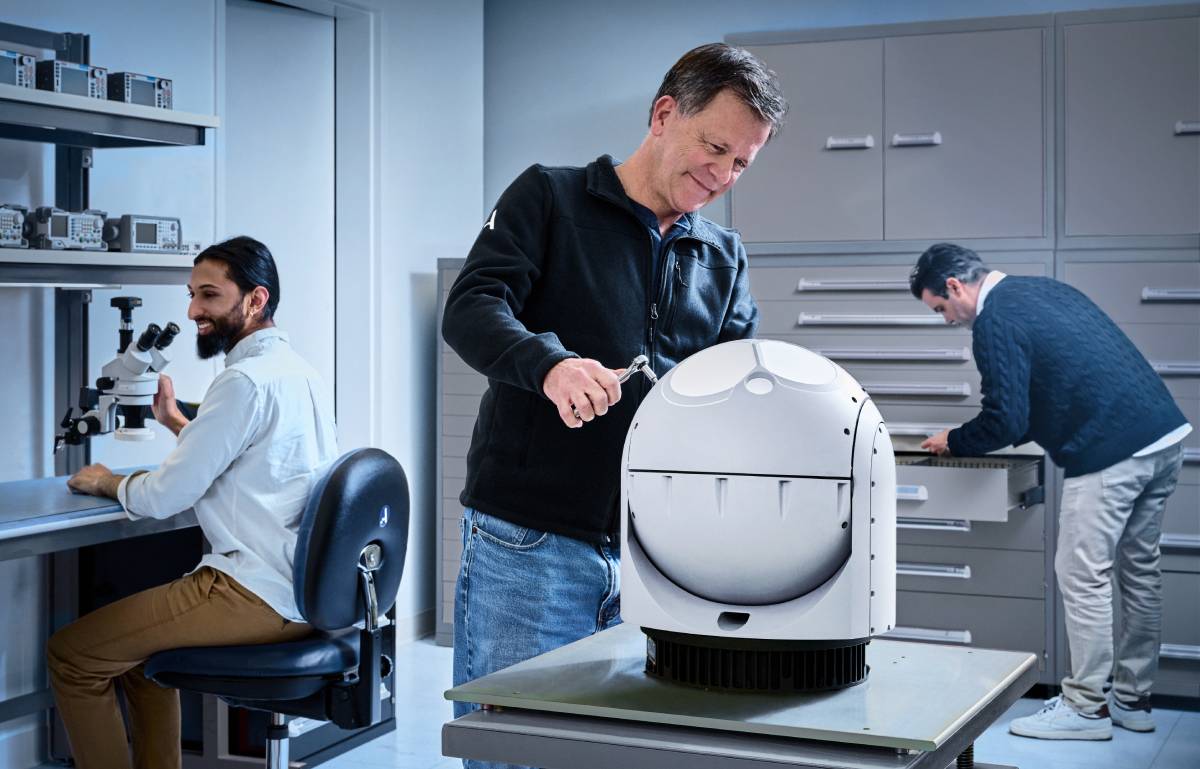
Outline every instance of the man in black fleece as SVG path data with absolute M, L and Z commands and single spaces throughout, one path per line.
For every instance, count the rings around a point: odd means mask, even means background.
M 923 253 L 910 276 L 911 293 L 951 323 L 970 326 L 983 397 L 981 414 L 960 427 L 931 436 L 921 446 L 942 455 L 978 456 L 1012 444 L 1035 440 L 1065 472 L 1055 569 L 1064 604 L 1073 671 L 1062 681 L 1062 693 L 1039 712 L 1010 723 L 1013 734 L 1046 739 L 1110 739 L 1113 723 L 1137 731 L 1153 731 L 1149 698 L 1158 663 L 1162 602 L 1159 544 L 1165 502 L 1175 488 L 1182 463 L 1182 442 L 1192 429 L 1155 371 L 1117 325 L 1079 290 L 1049 278 L 1008 276 L 985 267 L 975 251 L 942 242 Z M 1111 575 L 1115 567 L 1122 598 L 1122 627 L 1114 658 Z M 1102 688 L 1111 672 L 1113 679 L 1112 708 Z
M 747 257 L 738 234 L 695 213 L 730 188 L 778 128 L 787 107 L 774 75 L 747 51 L 715 43 L 686 53 L 667 74 L 650 108 L 649 130 L 640 147 L 622 164 L 605 155 L 584 168 L 531 166 L 505 191 L 485 223 L 446 302 L 442 335 L 465 362 L 489 378 L 469 448 L 464 492 L 463 551 L 455 604 L 455 684 L 461 684 L 619 622 L 618 511 L 620 450 L 636 408 L 650 386 L 642 376 L 618 385 L 619 368 L 641 353 L 660 376 L 693 353 L 720 342 L 753 336 L 758 312 L 749 291 Z

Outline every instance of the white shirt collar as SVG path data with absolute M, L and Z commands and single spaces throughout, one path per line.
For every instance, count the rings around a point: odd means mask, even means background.
M 272 339 L 280 339 L 285 342 L 289 341 L 286 333 L 277 327 L 269 327 L 255 332 L 239 341 L 232 350 L 226 354 L 224 362 L 227 367 L 252 354 L 252 351 Z
M 1008 275 L 997 270 L 992 270 L 987 275 L 983 281 L 977 298 L 976 311 L 976 317 L 982 312 L 987 296 L 998 283 Z

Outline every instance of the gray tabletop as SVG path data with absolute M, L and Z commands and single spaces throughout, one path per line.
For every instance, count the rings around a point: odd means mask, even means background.
M 925 751 L 936 749 L 1037 664 L 1034 654 L 876 639 L 869 644 L 866 658 L 871 670 L 865 683 L 833 692 L 806 694 L 757 694 L 720 692 L 687 687 L 655 679 L 644 673 L 646 641 L 639 628 L 622 625 L 445 692 L 446 699 L 547 712 L 843 743 Z
M 197 525 L 192 510 L 164 520 L 149 519 L 130 520 L 117 501 L 108 498 L 73 493 L 66 485 L 66 476 L 0 483 L 0 560 L 43 554 L 108 541 Z M 142 467 L 115 471 L 124 475 Z

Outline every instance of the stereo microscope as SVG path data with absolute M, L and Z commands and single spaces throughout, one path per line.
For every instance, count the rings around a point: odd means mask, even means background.
M 84 387 L 80 388 L 79 407 L 83 415 L 77 418 L 72 416 L 74 409 L 69 408 L 60 425 L 66 431 L 56 436 L 54 447 L 56 453 L 64 444 L 79 445 L 92 436 L 112 432 L 121 440 L 148 440 L 153 438 L 153 431 L 145 425 L 145 419 L 158 389 L 159 374 L 171 361 L 166 350 L 181 329 L 171 321 L 164 328 L 151 322 L 134 342 L 131 310 L 142 305 L 140 297 L 114 297 L 109 304 L 120 311 L 119 344 L 117 356 L 104 366 L 94 388 Z

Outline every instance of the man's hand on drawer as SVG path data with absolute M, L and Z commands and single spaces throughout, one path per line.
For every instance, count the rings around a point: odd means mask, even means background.
M 929 437 L 922 442 L 921 448 L 940 455 L 949 455 L 948 440 L 949 430 L 944 430 Z

